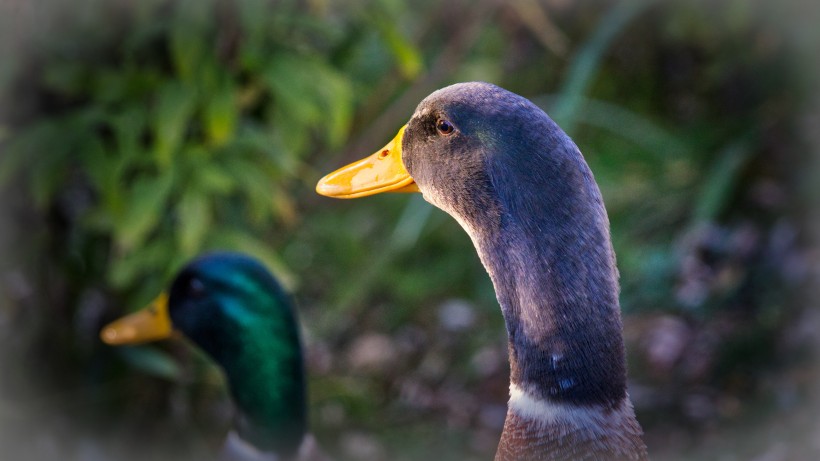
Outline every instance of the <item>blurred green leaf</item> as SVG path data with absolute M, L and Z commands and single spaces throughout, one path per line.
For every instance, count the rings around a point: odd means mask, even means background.
M 581 108 L 577 115 L 578 122 L 610 131 L 613 134 L 626 138 L 647 151 L 661 157 L 671 158 L 689 155 L 689 148 L 679 139 L 653 121 L 629 109 L 603 101 L 584 99 L 579 103 Z
M 315 94 L 311 92 L 315 87 L 316 76 L 315 74 L 316 66 L 311 57 L 297 57 L 283 52 L 273 56 L 264 71 L 263 78 L 276 99 L 276 110 L 282 114 L 282 119 L 290 119 L 308 125 L 319 120 L 322 114 L 321 109 L 315 103 Z
M 117 349 L 118 354 L 128 363 L 134 368 L 145 374 L 173 381 L 179 381 L 182 375 L 179 366 L 174 359 L 167 353 L 153 346 L 140 346 L 130 347 L 126 346 Z
M 173 183 L 173 173 L 168 171 L 160 176 L 144 176 L 134 181 L 128 196 L 126 208 L 121 216 L 115 222 L 115 239 L 119 247 L 126 251 L 131 251 L 143 243 L 149 233 L 153 231 L 164 216 L 167 204 L 167 200 Z
M 176 227 L 179 244 L 182 254 L 186 257 L 192 257 L 201 246 L 205 236 L 209 230 L 211 225 L 211 215 L 208 198 L 194 189 L 187 189 L 183 195 L 177 207 L 177 218 Z
M 338 147 L 346 139 L 353 116 L 353 98 L 352 89 L 347 80 L 337 72 L 326 66 L 321 66 L 316 69 L 318 86 L 317 91 L 323 99 L 319 103 L 320 107 L 325 107 L 328 119 L 326 137 L 330 147 Z
M 136 250 L 119 255 L 113 259 L 106 274 L 107 281 L 113 288 L 124 289 L 131 287 L 137 279 L 149 275 L 159 276 L 163 279 L 167 276 L 166 272 L 172 268 L 177 258 L 172 239 L 169 235 L 163 235 L 159 238 L 148 240 Z M 151 287 L 145 297 L 155 296 L 156 287 Z
M 257 72 L 263 64 L 266 57 L 265 54 L 264 44 L 269 25 L 269 20 L 271 17 L 270 4 L 261 0 L 240 0 L 236 2 L 238 8 L 239 18 L 244 34 L 244 43 L 240 50 L 240 61 L 245 70 Z
M 163 169 L 170 167 L 172 157 L 180 146 L 183 141 L 195 107 L 196 99 L 196 93 L 194 89 L 179 82 L 171 81 L 163 86 L 158 94 L 153 116 L 153 131 L 155 138 L 154 154 L 159 166 Z
M 249 160 L 235 157 L 228 161 L 224 165 L 225 170 L 233 176 L 234 180 L 240 187 L 249 203 L 250 212 L 249 219 L 258 224 L 264 221 L 265 218 L 270 215 L 273 210 L 273 203 L 272 196 L 273 190 L 272 180 L 259 165 Z
M 102 103 L 107 104 L 114 103 L 121 100 L 127 96 L 129 84 L 128 80 L 130 76 L 119 69 L 99 69 L 93 76 L 91 92 L 96 100 Z
M 209 44 L 208 30 L 212 9 L 210 0 L 180 0 L 175 3 L 175 16 L 174 26 L 170 31 L 170 51 L 177 74 L 183 82 L 190 82 L 195 80 L 199 65 L 211 48 Z
M 352 92 L 346 80 L 325 64 L 313 58 L 297 56 L 282 53 L 273 57 L 264 72 L 264 81 L 275 97 L 273 109 L 277 128 L 287 134 L 283 139 L 289 149 L 296 152 L 302 151 L 310 133 L 321 128 L 332 144 L 338 143 L 345 136 L 352 117 Z
M 715 221 L 724 210 L 736 188 L 735 187 L 751 152 L 747 140 L 743 139 L 732 144 L 720 151 L 717 161 L 713 164 L 703 184 L 694 214 L 695 223 Z
M 276 173 L 288 176 L 296 176 L 301 164 L 295 152 L 287 150 L 284 146 L 284 142 L 281 138 L 289 134 L 280 130 L 273 130 L 251 123 L 247 123 L 240 127 L 240 131 L 234 144 L 240 150 L 251 153 L 260 164 L 271 164 Z
M 229 173 L 225 171 L 219 163 L 211 162 L 207 162 L 198 167 L 195 173 L 195 183 L 206 193 L 224 196 L 229 194 L 236 189 L 236 181 Z
M 143 153 L 145 146 L 142 138 L 147 127 L 146 112 L 143 106 L 137 104 L 126 107 L 121 113 L 111 116 L 111 121 L 114 132 L 115 147 L 117 151 L 115 156 L 120 160 L 117 168 L 118 173 L 124 171 L 129 164 L 142 161 L 138 157 Z
M 118 167 L 120 160 L 116 155 L 106 152 L 105 146 L 98 136 L 90 136 L 81 147 L 85 161 L 85 170 L 98 192 L 105 196 L 110 195 L 115 192 L 111 189 L 121 186 Z
M 403 36 L 395 24 L 389 21 L 377 21 L 379 31 L 383 36 L 397 63 L 402 77 L 409 80 L 416 78 L 422 70 L 422 59 L 418 49 Z
M 590 85 L 597 73 L 604 55 L 618 35 L 639 14 L 657 0 L 630 0 L 615 3 L 601 20 L 600 24 L 578 53 L 574 57 L 559 94 L 560 98 L 552 109 L 552 117 L 570 136 L 574 135 L 576 120 L 583 99 Z
M 205 117 L 205 127 L 208 138 L 211 144 L 216 147 L 222 146 L 233 137 L 236 127 L 238 116 L 238 108 L 236 98 L 236 92 L 231 82 L 227 79 L 223 79 L 215 90 L 209 94 L 204 113 Z

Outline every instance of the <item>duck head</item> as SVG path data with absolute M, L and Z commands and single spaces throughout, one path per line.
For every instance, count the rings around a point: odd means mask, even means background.
M 224 370 L 231 395 L 237 406 L 236 430 L 241 438 L 261 450 L 288 455 L 296 450 L 305 432 L 306 421 L 304 372 L 299 334 L 295 317 L 286 294 L 270 273 L 255 259 L 236 253 L 214 253 L 199 258 L 188 264 L 176 275 L 169 289 L 144 309 L 105 326 L 101 333 L 102 341 L 112 345 L 136 344 L 164 339 L 179 332 L 205 351 Z
M 552 229 L 599 229 L 608 225 L 598 189 L 575 144 L 542 110 L 525 98 L 488 83 L 472 82 L 453 85 L 434 92 L 422 101 L 409 121 L 387 145 L 367 158 L 339 169 L 321 179 L 316 187 L 319 194 L 339 198 L 354 198 L 385 192 L 421 192 L 426 200 L 454 217 L 476 241 L 476 234 L 498 230 L 503 223 L 517 220 L 532 221 L 534 211 Z

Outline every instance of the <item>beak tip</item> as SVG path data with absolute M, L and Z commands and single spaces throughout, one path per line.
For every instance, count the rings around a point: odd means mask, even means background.
M 129 344 L 134 344 L 139 341 L 137 331 L 132 326 L 124 325 L 108 325 L 101 331 L 100 336 L 101 340 L 107 344 L 113 346 L 117 346 Z
M 102 341 L 109 345 L 116 345 L 117 341 L 117 337 L 118 335 L 116 329 L 109 326 L 106 326 L 100 333 L 100 337 Z
M 332 197 L 339 195 L 339 186 L 334 185 L 330 183 L 324 178 L 318 182 L 315 189 L 318 194 L 323 196 Z

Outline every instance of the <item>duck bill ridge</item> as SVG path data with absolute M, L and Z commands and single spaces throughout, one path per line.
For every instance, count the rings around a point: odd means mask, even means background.
M 100 334 L 101 340 L 110 345 L 120 345 L 137 344 L 169 338 L 173 332 L 168 307 L 168 295 L 164 292 L 145 308 L 117 320 L 104 327 Z
M 321 195 L 337 198 L 355 198 L 387 192 L 419 192 L 418 187 L 403 165 L 402 158 L 402 140 L 406 125 L 400 129 L 395 137 L 383 148 L 371 155 L 341 168 L 323 177 L 316 186 L 316 191 Z

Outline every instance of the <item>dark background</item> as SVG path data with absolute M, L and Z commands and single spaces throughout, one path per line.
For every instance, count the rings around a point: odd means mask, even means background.
M 328 452 L 347 460 L 488 460 L 494 452 L 506 408 L 508 373 L 504 328 L 491 285 L 467 237 L 453 219 L 414 196 L 384 195 L 349 202 L 318 197 L 313 190 L 319 176 L 384 146 L 427 93 L 452 82 L 478 80 L 493 82 L 537 102 L 576 140 L 599 181 L 608 208 L 621 276 L 631 395 L 654 460 L 820 460 L 817 285 L 820 281 L 818 233 L 820 122 L 817 87 L 820 56 L 820 9 L 814 1 L 427 1 L 374 0 L 365 2 L 180 0 L 0 2 L 0 246 L 0 456 L 4 459 L 200 459 L 219 445 L 231 418 L 220 371 L 184 340 L 116 350 L 99 342 L 102 324 L 147 303 L 187 259 L 210 248 L 241 250 L 259 257 L 283 279 L 297 302 L 308 353 L 312 429 Z

